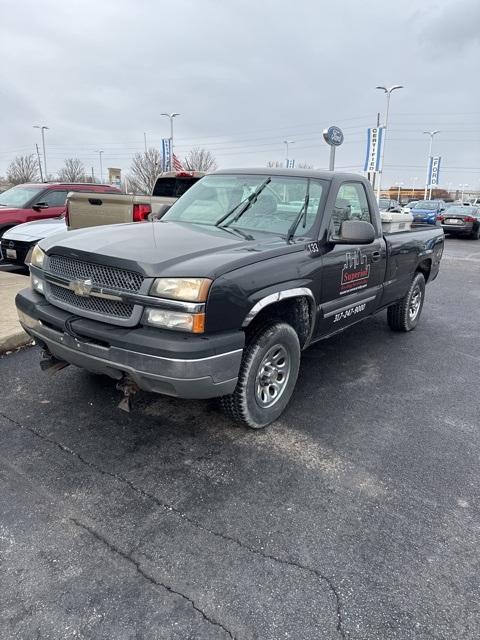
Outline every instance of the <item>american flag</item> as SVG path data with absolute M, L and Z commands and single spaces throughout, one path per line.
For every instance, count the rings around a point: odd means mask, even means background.
M 173 169 L 176 171 L 184 171 L 184 168 L 182 164 L 175 154 L 173 154 Z

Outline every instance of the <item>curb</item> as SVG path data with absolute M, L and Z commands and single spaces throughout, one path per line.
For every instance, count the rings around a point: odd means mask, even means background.
M 33 342 L 33 339 L 26 333 L 22 330 L 19 330 L 0 339 L 0 355 L 2 355 L 9 351 L 12 351 L 18 348 L 29 344 Z

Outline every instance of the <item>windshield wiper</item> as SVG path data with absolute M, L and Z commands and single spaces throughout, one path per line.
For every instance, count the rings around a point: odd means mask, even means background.
M 287 233 L 286 238 L 287 243 L 291 241 L 297 228 L 302 218 L 303 213 L 303 228 L 305 228 L 307 219 L 307 213 L 310 195 L 309 197 L 310 181 L 308 179 L 307 185 L 307 189 L 305 198 L 301 208 L 296 217 L 294 221 L 290 227 Z
M 249 195 L 247 199 L 243 201 L 243 206 L 238 212 L 232 220 L 232 222 L 236 222 L 248 209 L 257 199 L 260 194 L 263 190 L 271 181 L 271 177 L 268 177 L 256 190 Z M 214 225 L 219 226 L 242 204 L 241 202 L 219 219 Z

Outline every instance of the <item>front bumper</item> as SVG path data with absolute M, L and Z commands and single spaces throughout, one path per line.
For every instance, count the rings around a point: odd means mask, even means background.
M 16 303 L 22 325 L 26 331 L 58 359 L 91 371 L 104 374 L 118 380 L 128 375 L 142 390 L 189 399 L 202 399 L 216 397 L 232 393 L 236 386 L 244 344 L 244 335 L 241 331 L 201 336 L 181 334 L 144 327 L 129 329 L 110 325 L 74 316 L 48 303 L 43 297 L 29 289 L 24 289 L 17 294 Z

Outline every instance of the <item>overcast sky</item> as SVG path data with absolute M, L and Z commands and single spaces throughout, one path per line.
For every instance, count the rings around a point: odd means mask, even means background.
M 168 110 L 182 113 L 175 121 L 175 151 L 180 157 L 197 144 L 212 151 L 221 167 L 266 165 L 267 161 L 285 159 L 285 139 L 293 140 L 289 157 L 326 169 L 329 151 L 321 136 L 322 129 L 334 123 L 344 129 L 345 143 L 337 152 L 337 168 L 363 171 L 367 127 L 375 124 L 377 111 L 384 111 L 385 97 L 374 86 L 400 84 L 406 87 L 392 94 L 383 184 L 424 182 L 428 147 L 424 129 L 441 129 L 435 140 L 434 155 L 442 155 L 442 185 L 466 183 L 480 190 L 480 0 L 338 0 L 328 3 L 317 0 L 80 0 L 0 0 L 0 175 L 4 174 L 9 161 L 17 154 L 30 153 L 41 140 L 34 124 L 46 124 L 48 172 L 58 171 L 65 157 L 78 157 L 98 173 L 98 149 L 104 149 L 104 165 L 128 169 L 133 153 L 143 150 L 145 131 L 149 146 L 159 146 L 161 137 L 169 135 L 168 121 L 159 114 Z

